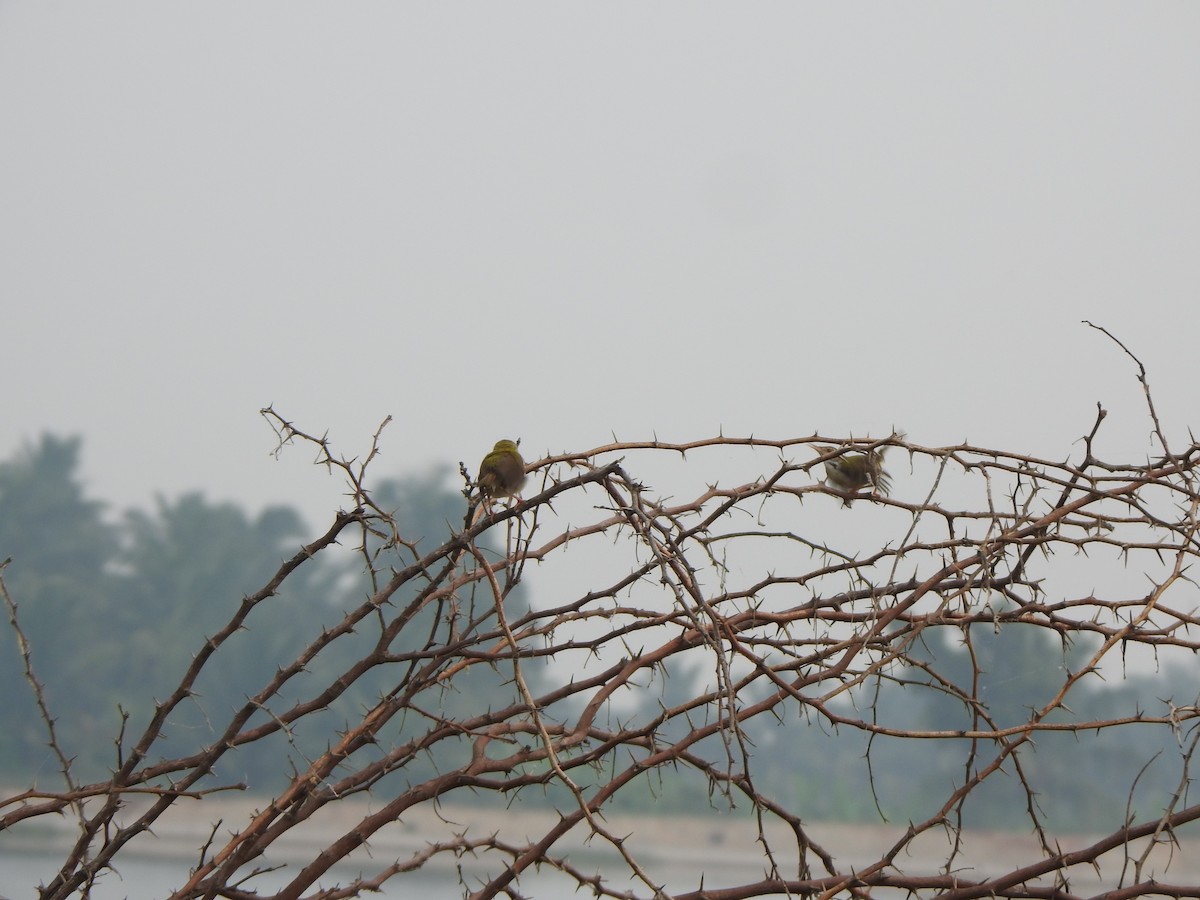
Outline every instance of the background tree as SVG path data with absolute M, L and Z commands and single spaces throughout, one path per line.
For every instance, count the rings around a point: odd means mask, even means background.
M 111 680 L 94 676 L 118 662 L 119 649 L 97 636 L 108 634 L 117 614 L 116 580 L 111 569 L 119 549 L 119 530 L 103 518 L 103 503 L 87 498 L 77 473 L 81 439 L 43 435 L 38 442 L 24 447 L 14 459 L 0 464 L 0 560 L 12 559 L 2 574 L 15 596 L 21 597 L 23 629 L 36 646 L 49 702 L 64 715 L 58 725 L 67 744 L 79 748 L 103 741 L 111 747 L 116 712 Z M 30 693 L 17 687 L 23 682 L 21 659 L 11 641 L 0 655 L 0 673 L 7 688 L 0 709 L 0 765 L 7 778 L 21 781 L 39 776 L 47 759 L 46 735 Z
M 220 630 L 238 601 L 267 579 L 306 531 L 297 512 L 287 507 L 271 507 L 252 517 L 231 503 L 212 504 L 195 492 L 171 501 L 160 498 L 153 513 L 131 510 L 125 517 L 121 623 L 110 639 L 120 650 L 121 663 L 111 675 L 128 710 L 136 712 L 131 727 L 143 728 L 153 711 L 153 695 L 147 695 L 146 685 L 166 686 L 177 682 L 190 663 L 198 642 Z M 212 735 L 213 722 L 220 722 L 244 703 L 246 695 L 271 677 L 279 660 L 291 658 L 305 646 L 313 629 L 340 619 L 331 591 L 335 574 L 331 566 L 307 566 L 278 590 L 275 603 L 261 605 L 229 641 L 224 665 L 207 667 L 195 682 L 192 695 L 167 722 L 160 752 L 171 755 L 195 744 L 198 735 Z M 280 778 L 278 759 L 288 748 L 265 743 L 237 755 L 233 778 L 265 791 Z
M 114 765 L 113 743 L 127 714 L 130 728 L 142 728 L 154 712 L 155 695 L 180 680 L 202 640 L 220 630 L 241 598 L 268 579 L 306 531 L 295 509 L 273 506 L 253 516 L 232 503 L 210 503 L 200 492 L 158 501 L 153 511 L 131 510 L 115 523 L 102 519 L 104 504 L 87 498 L 77 475 L 82 440 L 48 435 L 0 467 L 0 553 L 13 559 L 5 574 L 14 595 L 21 598 L 21 624 L 36 656 L 37 671 L 78 777 L 99 778 Z M 201 671 L 188 698 L 165 724 L 157 749 L 167 756 L 214 735 L 213 729 L 273 674 L 280 661 L 293 658 L 322 626 L 330 627 L 372 590 L 370 568 L 362 554 L 342 553 L 302 567 L 280 587 L 272 603 L 259 605 L 227 643 L 222 664 Z M 420 476 L 381 480 L 373 493 L 413 543 L 440 542 L 450 530 L 449 520 L 462 514 L 463 497 L 447 485 L 448 469 Z M 0 706 L 0 780 L 18 784 L 55 768 L 31 693 L 15 689 Z M 227 776 L 258 791 L 271 790 L 287 775 L 279 760 L 321 751 L 326 742 L 324 733 L 310 746 L 281 740 L 258 742 L 229 759 Z M 327 714 L 330 732 L 393 686 L 386 668 L 364 676 Z M 300 681 L 335 674 L 358 650 L 351 639 L 320 660 Z M 473 671 L 462 704 L 497 693 L 511 699 L 512 691 Z M 0 659 L 9 686 L 23 681 L 20 655 L 8 651 Z M 378 555 L 385 541 L 369 534 L 369 555 Z

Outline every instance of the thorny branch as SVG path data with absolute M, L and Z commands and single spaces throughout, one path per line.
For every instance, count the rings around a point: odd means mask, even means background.
M 242 785 L 214 783 L 210 775 L 225 756 L 277 734 L 302 735 L 333 707 L 348 717 L 277 793 L 241 820 L 210 829 L 173 897 L 351 898 L 442 860 L 451 860 L 469 897 L 516 896 L 521 880 L 543 866 L 600 897 L 744 898 L 777 894 L 862 897 L 894 891 L 939 897 L 1070 897 L 1073 883 L 1097 877 L 1109 896 L 1200 896 L 1200 884 L 1167 884 L 1150 855 L 1200 814 L 1186 787 L 1200 732 L 1196 703 L 1076 718 L 1069 705 L 1084 682 L 1122 672 L 1131 647 L 1194 654 L 1200 650 L 1191 567 L 1200 555 L 1199 444 L 1171 451 L 1138 362 L 1161 458 L 1143 463 L 1104 461 L 1096 449 L 1105 413 L 1100 409 L 1076 463 L 968 445 L 925 447 L 896 432 L 884 439 L 715 437 L 683 443 L 617 441 L 532 462 L 542 486 L 522 499 L 470 512 L 444 543 L 425 553 L 372 498 L 367 467 L 380 449 L 382 425 L 362 463 L 335 458 L 327 438 L 303 432 L 270 408 L 263 411 L 283 446 L 302 441 L 347 479 L 353 506 L 234 609 L 226 627 L 199 646 L 191 665 L 105 782 L 77 784 L 40 692 L 13 598 L 2 592 L 64 783 L 61 791 L 29 790 L 0 801 L 0 829 L 73 808 L 78 829 L 59 871 L 40 891 L 45 900 L 88 890 L 133 842 L 144 842 L 172 806 Z M 758 770 L 752 725 L 800 718 L 800 727 L 858 731 L 869 737 L 863 791 L 876 791 L 871 763 L 875 739 L 961 744 L 967 753 L 924 819 L 897 826 L 872 858 L 849 862 L 830 850 L 820 825 Z M 356 534 L 372 592 L 264 683 L 195 752 L 170 758 L 156 751 L 166 724 L 206 667 L 218 665 L 225 644 L 296 570 L 327 552 L 347 529 Z M 1100 838 L 1068 844 L 1052 833 L 1039 809 L 1039 784 L 1026 764 L 1039 736 L 1071 731 L 1083 743 L 1106 731 L 1137 726 L 1177 733 L 1184 775 L 1162 814 L 1131 815 Z M 608 822 L 622 799 L 683 770 L 706 782 L 714 806 L 746 804 L 765 875 L 722 887 L 666 884 L 639 842 Z M 1050 696 L 1030 703 L 1021 720 L 999 717 L 989 706 L 974 638 L 1017 626 L 1038 628 L 1066 646 L 1091 638 Z M 461 829 L 378 858 L 360 853 L 422 809 L 438 811 L 493 795 L 509 804 L 534 791 L 561 799 L 537 835 Z M 1001 872 L 964 861 L 963 811 L 974 794 L 1000 777 L 1016 779 L 1037 844 L 1029 859 Z M 909 472 L 892 471 L 893 494 L 862 493 L 852 510 L 820 477 L 829 445 L 909 454 Z M 934 693 L 961 708 L 969 725 L 951 728 L 888 722 L 875 702 L 889 684 Z M 1089 578 L 1106 585 L 1102 597 L 1055 571 L 1056 554 L 1101 565 L 1118 561 L 1145 581 Z M 700 658 L 710 679 L 666 694 L 654 716 L 633 717 L 620 700 L 643 695 L 654 678 L 683 679 Z M 449 708 L 441 700 L 480 672 L 511 686 L 509 702 Z M 921 651 L 932 634 L 948 628 L 960 635 L 970 674 L 958 678 Z M 764 467 L 749 481 L 724 487 L 699 460 L 716 449 Z M 571 835 L 593 837 L 612 854 L 611 870 L 595 875 L 568 858 Z M 364 707 L 342 703 L 356 682 L 383 667 L 396 675 L 395 687 Z M 300 829 L 315 822 L 322 838 L 301 865 L 279 868 L 271 861 Z M 338 675 L 296 697 L 284 690 L 317 659 L 341 659 Z M 671 498 L 638 481 L 640 465 L 666 457 L 675 463 Z M 375 637 L 368 650 L 342 659 L 336 653 L 359 632 Z M 326 878 L 335 865 L 353 859 L 359 874 L 334 886 Z M 509 605 L 521 583 L 533 582 L 536 606 Z M 925 866 L 916 847 L 944 846 L 939 864 Z M 486 543 L 504 533 L 499 553 Z

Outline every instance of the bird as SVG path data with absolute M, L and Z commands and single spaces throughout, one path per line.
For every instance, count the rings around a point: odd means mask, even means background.
M 891 478 L 882 465 L 883 454 L 886 448 L 882 447 L 877 449 L 863 452 L 846 452 L 824 461 L 826 476 L 826 482 L 841 492 L 854 493 L 862 490 L 869 486 L 879 493 L 886 496 L 891 490 Z M 840 448 L 824 445 L 814 445 L 814 449 L 823 454 L 835 453 Z M 849 506 L 852 498 L 846 497 L 843 502 Z
M 510 497 L 518 493 L 526 482 L 525 463 L 517 448 L 519 442 L 506 439 L 498 440 L 493 449 L 481 460 L 477 483 L 483 497 L 494 499 Z

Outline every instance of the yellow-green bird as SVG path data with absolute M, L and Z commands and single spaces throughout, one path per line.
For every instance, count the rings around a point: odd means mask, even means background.
M 525 463 L 518 451 L 516 442 L 506 439 L 497 441 L 492 451 L 483 458 L 479 467 L 478 485 L 482 494 L 493 499 L 513 496 L 521 490 L 526 480 Z
M 826 482 L 841 491 L 850 493 L 861 491 L 869 486 L 885 496 L 890 492 L 891 478 L 882 465 L 883 454 L 886 448 L 882 447 L 875 450 L 869 450 L 865 452 L 847 452 L 824 461 Z M 824 445 L 814 445 L 814 449 L 823 454 L 836 452 L 838 448 Z M 847 497 L 844 502 L 849 505 L 851 500 Z

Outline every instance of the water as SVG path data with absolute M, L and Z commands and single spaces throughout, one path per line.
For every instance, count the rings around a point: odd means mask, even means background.
M 117 872 L 108 872 L 94 887 L 90 895 L 93 900 L 162 900 L 183 883 L 194 859 L 139 855 L 121 855 Z M 54 877 L 63 858 L 62 852 L 32 852 L 8 853 L 0 844 L 0 895 L 6 900 L 36 900 L 38 887 Z M 395 898 L 419 896 L 426 900 L 459 900 L 465 895 L 456 871 L 443 868 L 395 875 L 380 892 L 363 895 L 375 898 Z M 542 900 L 556 900 L 577 897 L 575 883 L 557 871 L 532 872 L 520 881 L 523 896 Z M 299 868 L 292 866 L 281 872 L 265 873 L 244 886 L 265 894 L 286 884 Z M 352 881 L 359 873 L 357 866 L 334 867 L 319 883 L 326 888 Z
M 95 900 L 162 900 L 184 884 L 215 824 L 246 822 L 257 800 L 236 797 L 224 803 L 210 798 L 201 809 L 182 804 L 157 822 L 153 833 L 137 837 L 117 855 L 117 871 L 105 873 L 89 894 Z M 354 858 L 330 870 L 318 883 L 324 890 L 352 883 L 363 873 L 369 878 L 396 860 L 412 860 L 433 843 L 453 843 L 455 833 L 468 829 L 473 840 L 498 833 L 505 842 L 521 846 L 553 825 L 560 814 L 544 809 L 532 810 L 443 806 L 435 810 L 411 810 L 404 820 L 374 834 L 368 847 L 358 849 Z M 713 828 L 680 819 L 617 819 L 614 833 L 640 835 L 636 853 L 655 881 L 678 891 L 724 883 L 756 880 L 761 874 L 761 856 L 750 852 L 751 872 L 744 872 L 744 857 L 731 858 L 714 853 L 720 848 L 706 844 Z M 0 899 L 25 900 L 38 897 L 38 887 L 54 879 L 76 835 L 72 822 L 56 818 L 28 830 L 0 833 Z M 440 853 L 416 871 L 394 875 L 374 897 L 457 900 L 503 872 L 508 854 L 480 849 L 479 855 Z M 288 867 L 259 875 L 240 887 L 266 895 L 288 884 L 311 858 L 335 836 L 351 830 L 369 808 L 346 801 L 325 820 L 312 819 L 302 823 L 274 848 Z M 644 884 L 630 880 L 628 868 L 604 840 L 587 840 L 587 830 L 580 829 L 555 844 L 555 855 L 566 855 L 570 864 L 585 877 L 604 872 L 606 886 L 645 895 L 652 893 Z M 525 871 L 514 888 L 532 900 L 577 900 L 582 891 L 574 879 L 547 865 Z M 220 848 L 228 827 L 219 827 L 215 850 Z M 681 846 L 691 852 L 683 859 L 674 850 Z M 691 837 L 688 828 L 698 829 L 699 837 Z
M 120 854 L 117 871 L 106 872 L 91 891 L 90 900 L 163 900 L 184 883 L 196 857 L 175 857 L 129 852 Z M 365 898 L 412 898 L 419 895 L 422 900 L 459 900 L 480 886 L 485 869 L 468 869 L 469 860 L 463 860 L 467 888 L 463 887 L 457 870 L 447 865 L 429 865 L 420 871 L 402 873 L 390 878 L 378 893 L 364 893 Z M 9 852 L 0 839 L 0 899 L 5 900 L 37 900 L 38 887 L 55 877 L 67 849 Z M 577 883 L 557 870 L 544 868 L 527 871 L 518 883 L 517 891 L 531 900 L 578 900 L 582 895 Z M 303 866 L 294 862 L 281 871 L 265 872 L 245 884 L 244 888 L 266 894 L 287 884 Z M 336 865 L 319 882 L 319 887 L 328 888 L 352 882 L 364 871 L 357 865 Z M 673 867 L 663 874 L 678 886 L 697 887 L 695 870 Z M 390 861 L 381 854 L 372 864 L 364 867 L 368 877 Z M 580 863 L 580 868 L 590 876 L 596 867 Z M 637 889 L 636 883 L 612 886 Z M 649 890 L 643 886 L 637 893 L 648 894 Z M 317 893 L 315 887 L 306 890 L 306 894 Z
M 651 877 L 672 893 L 725 887 L 756 882 L 763 875 L 764 861 L 749 823 L 731 820 L 717 829 L 713 821 L 666 817 L 626 820 L 613 816 L 614 833 L 638 835 L 631 848 Z M 118 855 L 118 871 L 106 873 L 89 894 L 95 900 L 163 900 L 186 881 L 210 827 L 207 817 L 199 817 L 200 837 L 171 843 L 171 823 L 163 822 L 142 848 L 135 840 Z M 475 856 L 440 855 L 417 871 L 393 876 L 378 893 L 364 893 L 364 897 L 460 900 L 503 869 L 504 859 L 497 853 Z M 52 879 L 70 848 L 68 824 L 58 833 L 0 833 L 0 899 L 36 900 L 39 886 Z M 994 876 L 1030 863 L 1044 856 L 1031 834 L 967 831 L 955 865 L 964 878 Z M 860 869 L 881 857 L 898 837 L 896 827 L 842 826 L 825 822 L 810 829 L 833 854 L 842 872 Z M 326 889 L 351 883 L 364 871 L 369 877 L 396 859 L 411 859 L 432 841 L 446 840 L 446 833 L 423 828 L 390 841 L 380 834 L 372 843 L 373 852 L 329 870 L 318 885 Z M 606 872 L 605 887 L 646 897 L 652 892 L 643 884 L 629 880 L 627 868 L 601 840 L 587 841 L 583 831 L 555 845 L 583 875 Z M 1166 882 L 1200 884 L 1200 845 L 1195 834 L 1177 834 L 1183 845 L 1157 847 L 1148 873 Z M 512 842 L 524 844 L 524 836 L 545 834 L 545 822 L 535 829 L 536 818 L 523 820 L 518 811 L 459 810 L 454 830 L 470 820 L 473 836 L 504 831 Z M 529 900 L 577 900 L 592 893 L 550 866 L 526 871 L 514 889 Z M 311 837 L 323 839 L 317 843 L 299 838 L 279 850 L 291 854 L 286 869 L 261 874 L 241 887 L 267 895 L 287 884 L 331 835 L 322 826 Z M 1130 877 L 1123 847 L 1106 856 L 1101 875 L 1088 866 L 1075 866 L 1070 873 L 1072 888 L 1092 893 L 1115 886 Z M 937 872 L 946 859 L 948 836 L 938 831 L 927 833 L 908 846 L 900 866 L 910 874 Z M 777 835 L 770 841 L 784 871 L 788 870 L 787 836 Z M 1095 838 L 1061 836 L 1063 850 L 1088 846 Z M 1135 857 L 1143 851 L 1141 844 L 1129 850 Z M 903 896 L 884 890 L 879 896 Z

